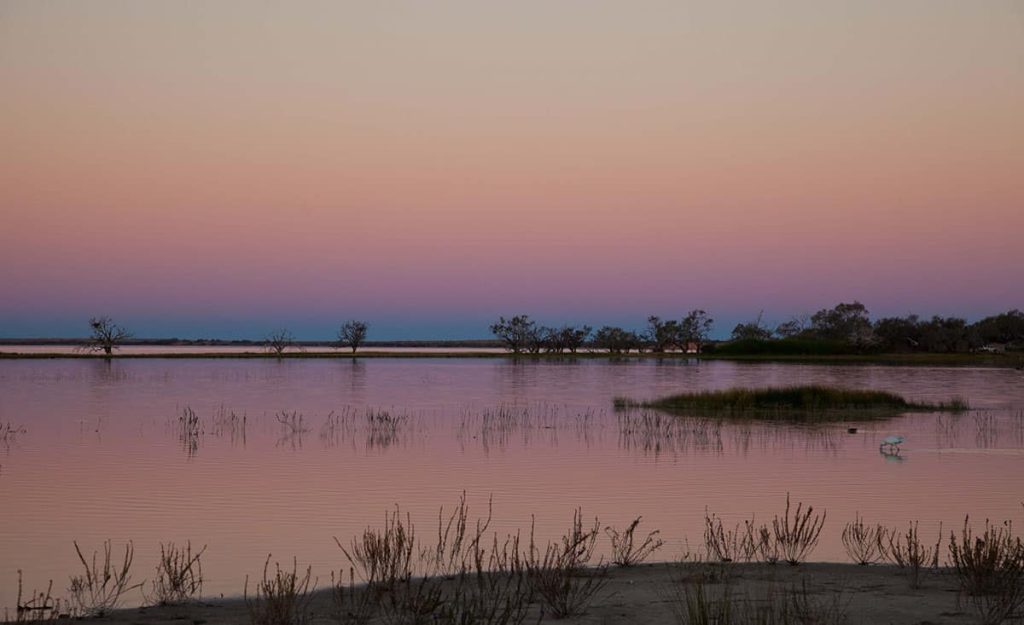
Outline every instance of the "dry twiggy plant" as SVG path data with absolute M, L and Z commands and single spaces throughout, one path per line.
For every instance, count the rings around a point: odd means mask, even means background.
M 178 430 L 179 440 L 183 448 L 187 453 L 190 458 L 197 453 L 201 436 L 203 433 L 203 429 L 200 417 L 194 411 L 191 407 L 186 406 L 182 411 L 178 418 Z
M 725 584 L 718 593 L 711 592 L 704 580 L 698 580 L 691 584 L 672 584 L 673 594 L 666 599 L 678 624 L 683 625 L 707 625 L 730 624 L 734 622 L 733 613 L 735 601 L 731 585 Z
M 804 577 L 799 585 L 794 584 L 784 591 L 779 592 L 775 589 L 769 589 L 768 594 L 769 613 L 772 618 L 764 620 L 755 615 L 754 623 L 787 624 L 801 625 L 816 624 L 826 624 L 839 625 L 846 622 L 849 605 L 852 598 L 842 589 L 817 597 L 809 588 L 808 581 Z M 781 597 L 775 596 L 777 592 Z
M 427 550 L 421 555 L 437 574 L 452 577 L 465 571 L 468 565 L 467 561 L 472 553 L 477 549 L 492 520 L 493 508 L 493 500 L 488 500 L 488 513 L 486 519 L 477 519 L 473 533 L 467 536 L 469 512 L 465 491 L 462 492 L 458 504 L 451 514 L 445 519 L 443 506 L 438 512 L 438 533 L 437 542 L 434 548 Z
M 600 562 L 588 572 L 583 570 L 591 561 L 600 525 L 596 518 L 592 529 L 584 530 L 581 510 L 577 508 L 569 533 L 563 536 L 559 543 L 549 543 L 541 555 L 535 544 L 532 527 L 530 545 L 526 565 L 529 582 L 543 604 L 554 618 L 561 618 L 580 615 L 585 612 L 595 594 L 606 586 L 608 565 Z
M 935 545 L 931 547 L 924 544 L 920 541 L 918 534 L 918 524 L 916 521 L 909 524 L 908 531 L 904 535 L 894 531 L 890 534 L 887 556 L 899 567 L 904 570 L 911 588 L 919 588 L 921 580 L 921 570 L 928 567 L 937 568 L 942 534 L 941 523 L 939 529 L 939 537 Z
M 394 444 L 399 442 L 402 433 L 409 421 L 409 415 L 393 413 L 386 410 L 375 410 L 369 409 L 366 413 L 367 428 L 366 437 L 366 446 L 371 449 L 376 448 L 385 449 Z
M 610 538 L 612 545 L 612 563 L 622 567 L 629 567 L 642 562 L 664 545 L 664 541 L 658 537 L 660 530 L 650 531 L 638 544 L 635 535 L 635 531 L 641 521 L 642 517 L 636 517 L 625 530 L 621 532 L 610 526 L 605 528 L 605 532 Z
M 520 549 L 520 534 L 518 533 L 506 535 L 505 539 L 500 543 L 496 532 L 493 536 L 492 543 L 490 550 L 485 549 L 480 541 L 473 542 L 470 555 L 476 573 L 485 572 L 499 573 L 507 575 L 520 574 L 526 572 L 526 562 Z
M 864 523 L 863 518 L 857 513 L 853 522 L 847 523 L 844 527 L 842 535 L 842 542 L 847 553 L 854 562 L 860 565 L 866 565 L 880 561 L 886 557 L 886 542 L 888 538 L 888 529 L 880 524 L 872 526 Z
M 124 557 L 118 565 L 112 558 L 112 542 L 108 540 L 103 543 L 103 557 L 102 564 L 98 563 L 98 553 L 94 552 L 91 560 L 86 560 L 79 546 L 74 542 L 75 549 L 83 568 L 83 575 L 71 576 L 69 591 L 73 607 L 78 614 L 84 617 L 102 616 L 118 606 L 123 594 L 131 590 L 141 587 L 143 583 L 131 584 L 130 571 L 134 555 L 134 548 L 131 540 L 126 544 Z
M 354 568 L 350 567 L 349 572 L 349 584 L 345 585 L 343 574 L 339 571 L 336 577 L 332 571 L 332 595 L 334 602 L 336 620 L 343 625 L 363 625 L 369 622 L 376 614 L 380 606 L 380 596 L 372 589 L 366 586 L 356 587 Z
M 1008 521 L 998 525 L 986 521 L 983 533 L 975 537 L 970 530 L 968 517 L 959 538 L 951 532 L 950 549 L 950 560 L 959 580 L 961 601 L 966 596 L 974 606 L 985 625 L 999 623 L 1008 618 L 1024 606 L 1024 543 L 1013 534 L 1012 523 Z
M 785 516 L 781 517 L 776 516 L 773 521 L 773 530 L 775 538 L 781 557 L 788 563 L 794 566 L 805 560 L 817 544 L 826 516 L 825 511 L 819 515 L 814 513 L 814 508 L 810 505 L 804 511 L 802 502 L 798 504 L 791 518 L 790 496 L 787 492 Z
M 772 565 L 776 564 L 780 557 L 780 551 L 771 528 L 763 524 L 757 525 L 753 520 L 745 521 L 746 533 L 741 543 L 741 548 L 746 562 L 755 560 Z
M 681 625 L 812 625 L 823 624 L 838 625 L 846 622 L 849 600 L 842 591 L 822 596 L 812 592 L 806 581 L 786 587 L 770 585 L 763 596 L 752 596 L 746 593 L 738 593 L 728 581 L 715 590 L 709 587 L 709 582 L 700 578 L 691 584 L 676 584 L 671 587 L 667 599 L 676 621 Z
M 241 416 L 221 405 L 215 412 L 212 419 L 212 424 L 211 433 L 215 436 L 227 436 L 232 444 L 239 442 L 245 443 L 246 439 L 247 416 L 243 413 Z
M 303 625 L 309 622 L 309 606 L 316 581 L 311 581 L 311 567 L 307 567 L 304 573 L 300 575 L 297 565 L 297 560 L 293 560 L 293 571 L 282 570 L 279 564 L 275 562 L 275 571 L 273 576 L 269 576 L 269 565 L 272 555 L 268 555 L 264 568 L 262 580 L 256 584 L 254 597 L 250 599 L 248 592 L 248 575 L 246 579 L 243 598 L 249 613 L 251 625 Z
M 69 607 L 59 599 L 53 597 L 52 593 L 53 581 L 49 581 L 45 591 L 39 591 L 33 590 L 27 598 L 24 594 L 23 581 L 23 571 L 18 569 L 18 587 L 15 608 L 15 623 L 35 623 L 56 622 L 62 618 L 70 616 Z M 5 607 L 4 623 L 11 622 Z
M 408 578 L 401 581 L 380 597 L 381 616 L 385 625 L 432 625 L 438 622 L 437 616 L 447 600 L 441 578 L 427 576 L 420 578 Z
M 155 576 L 151 583 L 151 591 L 145 597 L 147 603 L 158 605 L 168 605 L 184 603 L 201 597 L 203 582 L 202 567 L 200 559 L 206 549 L 205 545 L 193 555 L 190 540 L 183 548 L 172 542 L 160 545 L 160 559 L 156 567 Z
M 738 523 L 732 530 L 726 530 L 720 517 L 706 509 L 705 516 L 704 542 L 707 557 L 722 562 L 732 562 L 740 558 L 743 552 L 742 545 L 744 535 Z
M 282 411 L 275 415 L 275 419 L 282 425 L 284 430 L 291 434 L 302 434 L 310 430 L 305 424 L 303 415 L 296 411 L 290 413 L 286 411 Z
M 411 578 L 414 558 L 417 553 L 414 527 L 408 514 L 404 523 L 399 509 L 396 505 L 394 512 L 385 514 L 384 528 L 380 530 L 368 527 L 363 533 L 361 539 L 353 539 L 348 549 L 335 536 L 334 540 L 364 582 L 373 589 L 388 589 L 393 587 L 400 581 Z
M 473 624 L 484 625 L 520 625 L 525 621 L 533 595 L 533 590 L 526 576 L 520 573 L 492 573 L 485 575 L 460 575 L 456 589 L 440 609 L 436 619 L 439 623 L 455 625 Z

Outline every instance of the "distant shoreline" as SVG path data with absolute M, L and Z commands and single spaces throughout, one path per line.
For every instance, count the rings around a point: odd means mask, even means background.
M 500 348 L 504 345 L 498 339 L 440 339 L 432 340 L 404 339 L 389 341 L 364 341 L 360 346 L 365 349 L 376 347 L 402 348 Z M 121 341 L 120 346 L 138 346 L 145 347 L 162 346 L 201 347 L 252 347 L 260 349 L 265 348 L 266 340 L 239 339 L 235 340 L 225 339 L 134 338 Z M 0 351 L 6 346 L 83 346 L 89 344 L 89 338 L 0 338 Z M 297 340 L 292 343 L 301 348 L 317 347 L 336 349 L 337 341 L 303 341 Z
M 305 351 L 289 351 L 279 356 L 269 352 L 257 342 L 249 345 L 229 344 L 191 344 L 198 347 L 253 347 L 252 351 L 214 352 L 115 353 L 111 356 L 93 352 L 15 352 L 5 348 L 29 345 L 75 347 L 68 343 L 0 343 L 0 360 L 43 360 L 66 359 L 103 360 L 170 359 L 268 359 L 279 360 L 328 359 L 344 360 L 361 359 L 503 359 L 527 361 L 604 360 L 673 360 L 722 361 L 744 363 L 771 363 L 904 366 L 953 366 L 1020 369 L 1024 368 L 1024 354 L 961 353 L 943 354 L 917 353 L 813 355 L 775 355 L 757 354 L 745 355 L 704 353 L 700 354 L 676 352 L 613 353 L 582 350 L 576 353 L 512 354 L 495 345 L 480 345 L 481 341 L 473 346 L 448 344 L 433 347 L 439 351 L 427 351 L 434 345 L 430 342 L 416 342 L 374 343 L 354 353 L 347 349 L 331 348 L 323 344 L 300 346 Z M 174 347 L 165 343 L 131 343 L 125 347 Z M 378 351 L 390 347 L 410 351 Z

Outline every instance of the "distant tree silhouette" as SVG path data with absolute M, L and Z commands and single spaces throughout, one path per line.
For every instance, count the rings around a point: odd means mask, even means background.
M 514 354 L 518 354 L 527 349 L 536 348 L 539 352 L 540 334 L 535 322 L 529 319 L 528 315 L 517 315 L 507 320 L 503 317 L 499 317 L 499 321 L 490 326 L 490 331 L 504 342 L 506 348 Z
M 586 343 L 592 331 L 591 327 L 587 325 L 577 327 L 575 326 L 563 326 L 559 331 L 561 345 L 571 353 L 574 354 Z
M 571 353 L 576 353 L 581 346 L 585 343 L 591 333 L 592 328 L 586 325 L 578 327 L 566 325 L 560 328 L 542 327 L 537 331 L 540 341 L 540 345 L 546 353 L 561 353 L 567 350 Z
M 650 344 L 651 350 L 655 352 L 664 352 L 673 348 L 681 348 L 683 343 L 682 328 L 679 322 L 674 320 L 663 321 L 657 316 L 650 316 L 648 319 L 648 328 L 645 337 Z
M 865 346 L 873 341 L 873 330 L 866 307 L 858 301 L 850 303 L 840 303 L 833 308 L 820 310 L 811 317 L 811 330 L 817 338 L 846 342 L 859 347 Z
M 755 320 L 751 322 L 738 324 L 735 326 L 731 334 L 731 340 L 767 340 L 771 338 L 771 331 L 762 325 L 763 311 L 761 311 Z
M 643 340 L 634 332 L 618 327 L 608 326 L 604 326 L 597 331 L 594 335 L 593 342 L 594 347 L 607 350 L 610 353 L 627 353 L 633 349 L 640 349 Z
M 1024 343 L 1024 312 L 1014 309 L 1005 313 L 984 318 L 973 325 L 980 341 L 984 343 Z
M 353 354 L 357 351 L 358 347 L 363 343 L 367 335 L 368 328 L 368 324 L 362 321 L 354 320 L 349 320 L 344 323 L 339 330 L 338 335 L 339 346 L 343 347 L 347 346 L 351 348 Z
M 108 316 L 92 317 L 89 322 L 92 333 L 87 343 L 86 348 L 92 351 L 102 351 L 107 356 L 111 356 L 113 349 L 119 347 L 122 342 L 132 336 L 126 329 L 116 324 Z
M 286 329 L 282 328 L 273 332 L 266 337 L 265 344 L 267 350 L 280 358 L 287 349 L 295 344 L 295 337 Z
M 703 345 L 708 340 L 713 324 L 713 320 L 703 309 L 693 309 L 683 319 L 681 323 L 681 331 L 684 342 L 695 344 L 698 353 L 702 351 Z
M 795 338 L 807 332 L 809 324 L 809 316 L 805 314 L 795 316 L 788 320 L 779 324 L 775 329 L 775 334 L 781 338 Z

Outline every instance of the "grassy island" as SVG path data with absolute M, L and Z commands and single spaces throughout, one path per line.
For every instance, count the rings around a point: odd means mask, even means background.
M 801 385 L 769 388 L 737 388 L 725 390 L 682 393 L 648 401 L 639 401 L 627 398 L 615 398 L 614 403 L 616 409 L 649 408 L 676 414 L 691 414 L 732 416 L 792 420 L 839 420 L 851 417 L 887 416 L 898 412 L 915 411 L 939 411 L 962 412 L 969 408 L 963 398 L 953 398 L 949 401 L 940 403 L 912 402 L 897 394 L 884 391 L 850 389 L 820 385 Z

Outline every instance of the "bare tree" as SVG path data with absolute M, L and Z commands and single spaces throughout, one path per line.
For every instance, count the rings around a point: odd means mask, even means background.
M 368 328 L 368 324 L 362 321 L 354 320 L 349 320 L 344 323 L 339 330 L 338 337 L 339 347 L 347 346 L 351 348 L 353 354 L 357 351 L 358 347 L 363 343 L 367 335 Z
M 294 336 L 286 329 L 282 328 L 273 332 L 266 337 L 265 344 L 267 350 L 275 355 L 279 358 L 282 356 L 286 349 L 293 346 L 295 342 Z
M 102 351 L 107 356 L 111 356 L 113 349 L 119 347 L 122 342 L 132 336 L 126 329 L 116 324 L 108 316 L 92 317 L 89 322 L 92 332 L 85 348 L 91 351 Z

